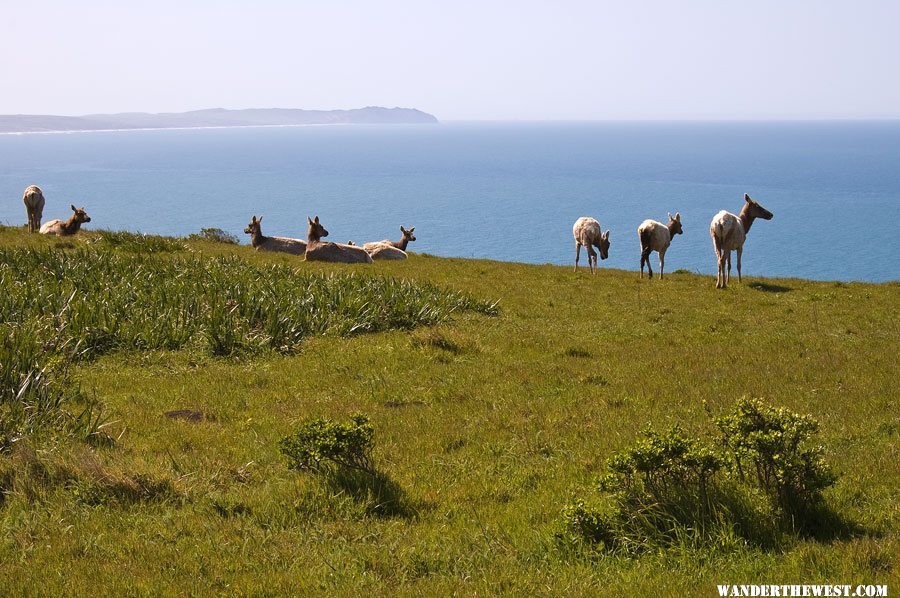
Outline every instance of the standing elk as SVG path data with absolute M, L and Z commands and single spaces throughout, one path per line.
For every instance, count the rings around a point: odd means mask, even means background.
M 38 232 L 41 228 L 41 221 L 45 200 L 41 190 L 37 185 L 30 185 L 24 190 L 23 201 L 25 205 L 27 214 L 29 231 L 31 233 Z
M 773 214 L 754 201 L 747 193 L 744 197 L 745 203 L 738 216 L 724 210 L 716 214 L 710 224 L 710 231 L 717 259 L 717 279 L 716 288 L 726 288 L 730 278 L 731 266 L 731 251 L 737 251 L 737 270 L 739 279 L 741 283 L 741 262 L 743 247 L 747 235 L 756 217 L 771 221 Z
M 665 254 L 676 234 L 683 234 L 680 213 L 676 213 L 674 219 L 669 212 L 668 217 L 668 224 L 664 225 L 660 222 L 648 219 L 639 226 L 638 231 L 641 247 L 641 258 L 640 262 L 641 278 L 643 278 L 643 270 L 646 262 L 649 276 L 652 280 L 653 273 L 650 263 L 650 254 L 653 250 L 659 253 L 659 277 L 663 278 Z

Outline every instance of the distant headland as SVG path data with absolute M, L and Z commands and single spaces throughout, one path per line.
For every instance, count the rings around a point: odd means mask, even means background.
M 438 123 L 435 116 L 416 109 L 402 108 L 367 107 L 358 109 L 340 110 L 266 109 L 251 109 L 231 110 L 218 108 L 176 113 L 135 113 L 97 114 L 81 116 L 25 115 L 0 115 L 0 133 L 99 131 L 130 129 L 213 128 L 226 127 L 319 125 L 332 124 L 405 124 Z

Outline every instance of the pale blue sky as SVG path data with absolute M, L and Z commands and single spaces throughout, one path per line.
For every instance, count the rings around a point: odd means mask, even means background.
M 246 1 L 156 0 L 151 2 L 43 0 L 0 0 L 0 113 L 74 114 L 131 111 L 179 111 L 211 107 L 349 108 L 370 105 L 417 107 L 445 119 L 647 119 L 866 118 L 900 117 L 900 1 L 688 0 L 625 2 L 580 1 L 447 1 L 264 0 Z

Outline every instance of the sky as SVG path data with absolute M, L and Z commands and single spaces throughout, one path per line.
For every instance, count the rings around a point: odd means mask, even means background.
M 640 1 L 426 0 L 164 0 L 144 1 L 0 0 L 0 114 L 79 114 L 134 111 L 165 112 L 219 107 L 337 109 L 376 105 L 420 108 L 444 120 L 787 119 L 900 118 L 900 0 L 644 0 Z

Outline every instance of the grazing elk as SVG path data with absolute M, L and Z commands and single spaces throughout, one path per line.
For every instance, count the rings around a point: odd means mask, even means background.
M 320 223 L 317 215 L 314 220 L 307 217 L 309 225 L 305 255 L 307 261 L 318 261 L 342 263 L 372 263 L 372 259 L 362 247 L 321 241 L 321 238 L 328 236 L 328 232 Z
M 262 217 L 258 218 L 254 215 L 244 232 L 251 235 L 251 244 L 257 251 L 278 252 L 282 252 L 297 255 L 304 255 L 308 244 L 302 240 L 283 237 L 268 237 L 263 235 L 261 231 L 261 225 Z
M 41 189 L 35 185 L 29 185 L 24 192 L 23 199 L 26 209 L 28 221 L 29 232 L 32 233 L 39 231 L 41 227 L 41 222 L 42 214 L 45 202 Z
M 745 194 L 744 198 L 745 202 L 739 216 L 723 210 L 716 214 L 710 224 L 710 231 L 717 259 L 717 279 L 716 288 L 726 288 L 730 278 L 731 264 L 731 251 L 737 251 L 737 270 L 739 279 L 741 283 L 741 260 L 744 242 L 754 220 L 758 218 L 770 221 L 774 215 Z
M 640 266 L 642 279 L 645 262 L 651 279 L 653 274 L 650 262 L 650 255 L 652 251 L 657 251 L 659 256 L 659 277 L 663 279 L 665 254 L 676 234 L 683 234 L 680 213 L 676 213 L 674 219 L 669 212 L 667 226 L 655 220 L 645 220 L 638 228 L 638 233 L 641 246 L 641 255 Z
M 580 250 L 583 245 L 586 249 L 588 254 L 589 267 L 592 275 L 597 267 L 597 255 L 593 248 L 594 246 L 599 250 L 601 259 L 607 259 L 610 245 L 609 236 L 610 232 L 608 229 L 605 233 L 601 233 L 601 228 L 599 222 L 595 219 L 587 217 L 581 217 L 575 223 L 573 227 L 573 234 L 576 246 L 576 254 L 574 271 L 577 272 L 580 255 Z
M 40 227 L 40 234 L 54 234 L 57 236 L 68 236 L 76 234 L 80 229 L 82 224 L 91 222 L 91 218 L 87 214 L 83 208 L 76 208 L 73 204 L 71 207 L 73 214 L 66 222 L 60 219 L 56 219 L 49 221 Z

